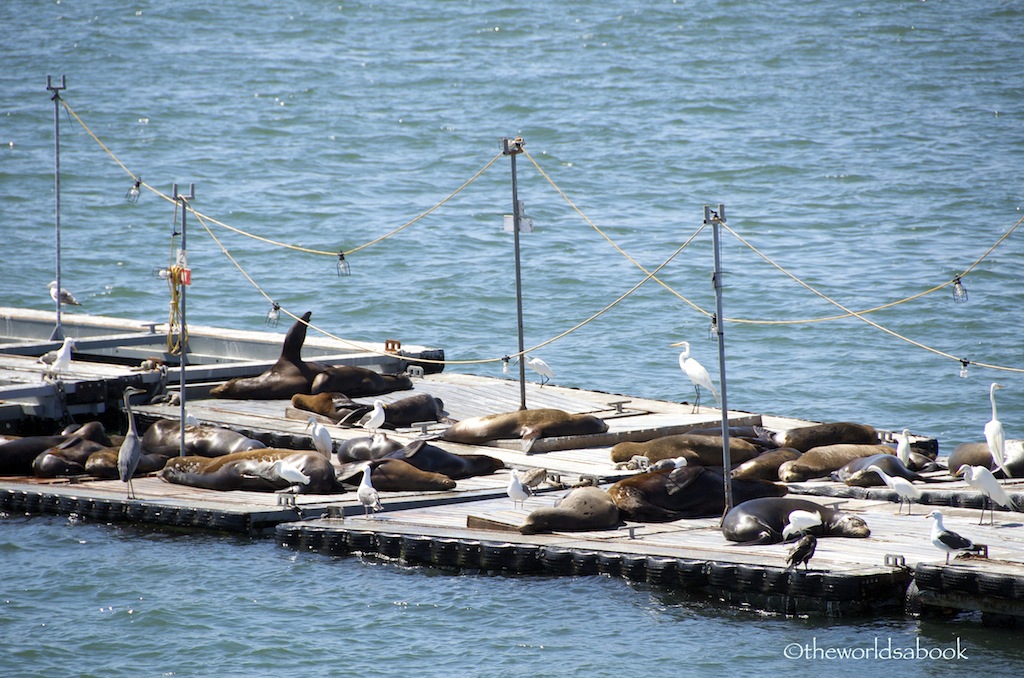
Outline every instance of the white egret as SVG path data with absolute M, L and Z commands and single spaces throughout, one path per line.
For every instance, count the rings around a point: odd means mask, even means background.
M 541 377 L 541 387 L 554 376 L 554 372 L 547 363 L 540 358 L 528 356 L 525 356 L 526 366 L 538 373 Z
M 997 417 L 997 413 L 995 397 L 995 391 L 1004 387 L 1000 384 L 993 382 L 990 387 L 990 399 L 992 410 L 992 419 L 986 423 L 984 430 L 988 447 L 994 461 L 999 469 L 1001 469 L 1006 477 L 1012 476 L 1005 466 L 1005 433 L 1001 423 Z
M 295 486 L 300 485 L 308 485 L 311 477 L 304 473 L 298 466 L 283 459 L 278 459 L 272 466 L 273 472 L 283 479 Z
M 690 357 L 690 345 L 686 340 L 672 345 L 682 347 L 682 351 L 679 355 L 679 366 L 689 379 L 693 385 L 695 390 L 695 401 L 692 413 L 697 412 L 700 405 L 700 388 L 702 387 L 710 391 L 717 401 L 718 395 L 708 372 L 698 361 Z
M 864 470 L 869 471 L 874 471 L 881 478 L 888 488 L 896 492 L 900 499 L 898 512 L 901 512 L 904 501 L 906 501 L 908 508 L 908 515 L 912 514 L 912 501 L 922 498 L 920 490 L 916 487 L 907 479 L 900 477 L 893 477 L 886 474 L 881 468 L 874 464 L 871 464 Z
M 55 350 L 47 352 L 40 357 L 37 362 L 47 365 L 46 374 L 53 375 L 60 377 L 69 369 L 72 358 L 72 353 L 76 343 L 75 339 L 67 336 L 63 341 L 61 347 Z
M 897 456 L 902 463 L 909 468 L 910 458 L 910 450 L 909 429 L 904 428 L 897 444 Z
M 787 559 L 788 564 L 787 569 L 791 569 L 803 564 L 806 572 L 808 568 L 808 563 L 815 551 L 817 540 L 815 536 L 809 533 L 803 535 L 789 552 Z
M 358 498 L 364 507 L 364 514 L 368 516 L 372 508 L 374 512 L 383 510 L 377 490 L 373 487 L 371 479 L 371 465 L 367 464 L 363 470 L 363 475 L 357 493 Z
M 934 510 L 925 517 L 933 519 L 933 523 L 930 536 L 932 543 L 938 548 L 946 553 L 946 563 L 949 563 L 950 554 L 964 551 L 977 550 L 972 541 L 952 531 L 945 529 L 942 520 L 942 514 L 939 510 Z
M 63 305 L 70 305 L 81 306 L 81 305 L 70 291 L 62 287 L 59 292 L 60 302 Z M 49 292 L 51 298 L 54 302 L 58 301 L 57 281 L 53 281 L 48 284 Z
M 373 403 L 373 410 L 368 420 L 364 425 L 364 428 L 371 429 L 375 431 L 381 427 L 385 422 L 386 419 L 385 406 L 382 400 L 376 399 Z
M 141 440 L 137 432 L 134 417 L 129 400 L 132 395 L 146 392 L 142 389 L 130 386 L 125 388 L 123 395 L 123 400 L 127 416 L 128 428 L 118 453 L 118 474 L 121 481 L 127 483 L 127 496 L 130 500 L 135 497 L 132 480 L 143 453 Z
M 311 435 L 313 444 L 316 450 L 328 459 L 330 459 L 333 452 L 333 441 L 328 430 L 313 417 L 308 417 L 307 429 L 312 428 Z
M 518 502 L 523 508 L 525 501 L 532 493 L 529 487 L 523 485 L 518 476 L 514 470 L 510 470 L 510 477 L 507 489 L 507 494 L 512 501 L 514 507 Z
M 989 502 L 993 502 L 1001 506 L 1012 510 L 1016 509 L 1015 503 L 1006 491 L 998 482 L 990 470 L 982 466 L 962 465 L 956 473 L 962 475 L 969 485 L 980 492 L 983 496 L 983 505 L 978 525 L 982 523 L 985 506 L 989 505 L 991 521 L 994 525 L 994 512 Z
M 822 524 L 821 514 L 815 511 L 807 511 L 798 509 L 790 512 L 788 517 L 788 521 L 783 530 L 783 539 L 788 540 L 792 535 L 804 533 L 814 527 Z

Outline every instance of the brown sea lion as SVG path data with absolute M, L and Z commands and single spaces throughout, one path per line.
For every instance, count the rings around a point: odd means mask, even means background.
M 839 444 L 877 444 L 879 440 L 877 432 L 872 426 L 848 422 L 835 422 L 818 424 L 790 429 L 782 432 L 773 434 L 772 438 L 778 447 L 791 447 L 804 452 L 816 447 Z
M 167 482 L 214 490 L 280 491 L 295 487 L 299 493 L 322 494 L 341 492 L 345 490 L 336 482 L 335 470 L 330 461 L 317 451 L 265 448 L 238 452 L 216 457 L 190 456 L 172 457 L 160 472 L 160 477 Z M 298 482 L 290 478 L 296 473 L 306 478 L 305 482 Z
M 363 436 L 346 440 L 340 443 L 336 451 L 340 463 L 377 459 L 385 457 L 388 453 L 400 450 L 404 447 L 402 443 L 391 439 L 384 433 L 378 432 L 371 436 Z
M 381 427 L 390 428 L 408 427 L 421 422 L 439 422 L 445 419 L 448 413 L 444 409 L 442 400 L 429 394 L 418 394 L 384 404 L 385 420 Z M 360 421 L 360 425 L 365 425 L 372 413 L 368 412 Z
M 212 457 L 267 447 L 262 442 L 226 428 L 206 424 L 202 425 L 185 425 L 185 454 Z M 181 432 L 179 421 L 171 419 L 162 419 L 157 421 L 146 430 L 141 441 L 145 452 L 161 454 L 169 457 L 180 454 Z
M 456 487 L 456 481 L 443 474 L 420 470 L 403 459 L 382 459 L 376 460 L 343 464 L 338 473 L 338 480 L 356 486 L 362 478 L 364 468 L 369 464 L 372 469 L 372 481 L 374 488 L 381 491 L 448 490 Z
M 579 487 L 572 490 L 552 507 L 544 507 L 533 510 L 518 530 L 523 534 L 534 534 L 543 532 L 562 531 L 560 532 L 599 530 L 618 526 L 621 522 L 618 508 L 606 491 L 597 487 Z
M 537 438 L 546 437 L 595 434 L 606 432 L 609 428 L 605 421 L 592 415 L 584 414 L 572 414 L 556 409 L 542 408 L 524 410 L 480 416 L 460 421 L 448 428 L 440 437 L 446 441 L 471 444 L 479 444 L 499 439 L 522 438 L 526 450 Z
M 723 440 L 721 436 L 686 433 L 659 437 L 645 442 L 620 442 L 611 448 L 611 458 L 613 462 L 622 462 L 630 460 L 635 456 L 646 456 L 651 462 L 681 456 L 686 458 L 688 464 L 702 466 L 722 466 L 723 456 Z M 745 462 L 758 456 L 760 449 L 755 445 L 745 440 L 730 438 L 729 448 L 731 461 L 734 465 Z
M 812 448 L 795 460 L 783 463 L 779 468 L 779 479 L 785 482 L 798 482 L 816 478 L 826 477 L 854 459 L 880 454 L 895 455 L 895 450 L 887 446 L 878 444 L 836 444 L 820 446 Z
M 723 476 L 719 471 L 698 466 L 686 466 L 675 469 L 667 469 L 635 475 L 616 482 L 608 490 L 608 494 L 626 519 L 639 521 L 662 522 L 685 518 L 721 516 L 725 508 L 725 496 Z M 757 497 L 785 495 L 788 491 L 784 485 L 762 481 L 732 481 L 733 504 Z
M 107 447 L 98 442 L 72 435 L 67 437 L 61 444 L 47 449 L 38 455 L 32 462 L 33 475 L 40 478 L 51 478 L 86 474 L 85 465 L 90 455 Z
M 765 497 L 748 500 L 734 506 L 725 516 L 722 525 L 723 536 L 730 541 L 748 544 L 772 544 L 784 541 L 783 532 L 792 511 L 801 510 L 819 514 L 822 523 L 806 530 L 817 537 L 843 537 L 864 538 L 870 536 L 870 531 L 863 519 L 852 514 L 840 512 L 811 500 L 788 497 Z
M 372 396 L 413 388 L 411 377 L 407 374 L 382 374 L 367 368 L 345 365 L 333 365 L 325 368 L 312 380 L 309 392 L 314 395 L 325 392 L 341 393 L 349 397 Z
M 890 477 L 901 477 L 909 481 L 932 482 L 942 482 L 939 480 L 923 476 L 907 468 L 899 458 L 893 454 L 886 453 L 857 458 L 852 460 L 831 474 L 832 479 L 842 482 L 849 486 L 868 487 L 885 485 L 884 481 L 876 472 L 867 470 L 869 466 L 874 465 L 878 467 Z
M 305 340 L 311 312 L 306 312 L 289 330 L 285 336 L 280 356 L 273 366 L 256 377 L 238 377 L 212 388 L 210 395 L 216 398 L 249 399 L 287 399 L 296 393 L 309 393 L 315 377 L 324 370 L 325 366 L 315 362 L 305 363 L 301 357 L 301 350 Z
M 505 467 L 503 462 L 491 456 L 479 454 L 455 454 L 422 440 L 416 440 L 400 449 L 387 453 L 385 458 L 400 459 L 406 461 L 420 470 L 443 474 L 455 480 L 482 475 L 488 475 Z
M 996 477 L 1002 478 L 1006 476 L 996 464 L 986 442 L 975 442 L 973 443 L 963 443 L 957 446 L 949 456 L 947 464 L 949 469 L 952 474 L 963 465 L 980 466 L 990 469 Z M 1017 478 L 1024 477 L 1024 440 L 1007 439 L 1004 446 L 1007 468 L 1013 477 Z
M 119 447 L 108 447 L 97 451 L 90 455 L 84 465 L 84 472 L 92 477 L 104 479 L 119 479 L 118 464 L 118 457 Z M 152 453 L 146 453 L 140 458 L 133 477 L 162 470 L 169 458 L 167 455 Z
M 775 481 L 779 479 L 778 470 L 782 463 L 800 458 L 802 453 L 792 448 L 779 448 L 774 450 L 770 450 L 733 468 L 731 474 L 732 479 L 747 480 L 756 480 Z
M 43 452 L 64 445 L 76 445 L 75 441 L 90 441 L 106 447 L 112 443 L 99 422 L 91 422 L 80 426 L 67 427 L 61 435 L 37 436 L 28 436 L 12 439 L 0 444 L 0 475 L 33 475 L 33 462 Z M 52 463 L 58 463 L 56 459 Z

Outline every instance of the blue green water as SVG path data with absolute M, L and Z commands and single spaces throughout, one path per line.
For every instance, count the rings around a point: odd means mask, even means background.
M 0 304 L 49 310 L 46 283 L 54 278 L 53 110 L 45 76 L 67 76 L 63 100 L 129 170 L 163 194 L 195 183 L 195 210 L 238 229 L 329 254 L 308 254 L 209 227 L 267 296 L 340 337 L 443 346 L 454 370 L 500 376 L 500 357 L 517 351 L 512 238 L 500 226 L 511 204 L 508 158 L 499 160 L 444 206 L 384 241 L 359 249 L 436 206 L 499 154 L 501 137 L 522 136 L 530 157 L 518 156 L 518 190 L 537 231 L 522 236 L 526 346 L 542 344 L 600 311 L 646 276 L 591 227 L 591 223 L 650 271 L 700 229 L 704 204 L 725 203 L 728 225 L 773 262 L 822 295 L 858 312 L 912 297 L 964 274 L 969 303 L 953 304 L 950 287 L 864 316 L 892 333 L 854 318 L 794 325 L 740 322 L 813 319 L 843 314 L 837 307 L 795 282 L 728 233 L 723 234 L 725 333 L 730 408 L 820 420 L 852 420 L 937 437 L 944 453 L 960 442 L 983 440 L 990 382 L 1000 381 L 999 416 L 1010 438 L 1024 437 L 1022 235 L 1015 231 L 985 256 L 1021 218 L 1024 153 L 1024 12 L 1013 2 L 621 2 L 610 5 L 554 1 L 532 8 L 504 2 L 42 2 L 11 0 L 0 5 L 6 39 L 0 47 L 0 230 L 4 244 Z M 789 672 L 854 671 L 857 663 L 786 660 L 783 649 L 792 642 L 850 646 L 866 637 L 946 646 L 957 636 L 977 652 L 956 667 L 1019 669 L 1020 650 L 1001 648 L 1010 636 L 968 624 L 859 619 L 841 623 L 770 618 L 701 605 L 615 580 L 456 576 L 291 553 L 273 545 L 14 517 L 0 523 L 2 667 L 12 674 L 341 675 L 358 672 L 576 675 Z M 174 209 L 148 189 L 135 206 L 124 202 L 130 176 L 61 109 L 61 276 L 88 313 L 159 321 L 168 317 L 168 289 L 151 272 L 169 262 Z M 538 350 L 563 385 L 675 400 L 690 398 L 670 344 L 689 339 L 696 357 L 716 374 L 717 349 L 708 336 L 709 317 L 653 281 L 598 318 Z M 188 319 L 193 323 L 261 330 L 269 304 L 190 215 Z M 657 277 L 704 312 L 713 310 L 711 234 L 705 229 Z M 943 662 L 909 661 L 898 670 L 924 676 L 945 669 Z M 337 277 L 335 251 L 348 250 L 352 276 Z M 584 220 L 535 168 L 531 157 L 589 221 Z

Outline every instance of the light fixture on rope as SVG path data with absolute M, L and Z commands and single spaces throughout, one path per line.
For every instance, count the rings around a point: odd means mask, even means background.
M 506 355 L 502 359 L 502 370 L 503 374 L 507 374 L 509 372 L 509 368 L 510 356 Z
M 715 339 L 718 333 L 718 327 L 717 314 L 712 314 L 708 332 L 709 339 Z
M 140 194 L 141 179 L 137 178 L 125 194 L 125 201 L 132 204 L 137 204 Z
M 970 363 L 970 361 L 966 359 L 960 359 L 961 367 L 959 373 L 959 378 L 968 378 L 968 366 Z
M 268 312 L 265 319 L 265 324 L 270 327 L 277 327 L 280 319 L 280 305 L 275 301 L 273 300 L 271 308 Z
M 954 279 L 953 290 L 953 299 L 955 303 L 964 303 L 968 301 L 968 294 L 961 282 L 961 278 L 958 274 Z
M 339 251 L 338 255 L 337 270 L 338 277 L 351 275 L 350 265 L 349 264 L 345 257 L 344 251 Z

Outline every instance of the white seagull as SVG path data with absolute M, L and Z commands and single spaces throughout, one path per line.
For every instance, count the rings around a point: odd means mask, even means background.
M 72 352 L 76 344 L 75 339 L 70 337 L 66 337 L 63 342 L 60 348 L 43 354 L 37 361 L 47 365 L 46 373 L 51 376 L 55 375 L 60 376 L 66 372 L 70 366 L 72 358 Z
M 507 489 L 507 494 L 512 501 L 514 507 L 517 503 L 524 508 L 524 502 L 532 493 L 529 487 L 523 485 L 518 476 L 514 470 L 510 470 L 510 477 Z
M 59 300 L 61 305 L 68 305 L 81 306 L 81 305 L 70 291 L 64 288 L 61 288 L 59 294 L 60 299 Z M 57 281 L 52 281 L 47 285 L 51 298 L 54 302 L 58 302 Z
M 865 470 L 874 471 L 890 489 L 896 492 L 900 499 L 898 512 L 901 512 L 903 503 L 906 501 L 908 508 L 908 515 L 912 514 L 912 501 L 921 498 L 921 491 L 906 479 L 901 477 L 892 477 L 888 475 L 880 468 L 877 465 L 873 464 L 868 466 Z
M 307 429 L 312 427 L 312 441 L 314 446 L 317 451 L 328 459 L 330 459 L 333 452 L 333 441 L 328 430 L 313 417 L 308 417 Z
M 1005 508 L 1012 510 L 1016 509 L 1014 502 L 1003 487 L 998 482 L 990 470 L 982 466 L 962 465 L 956 473 L 962 475 L 969 485 L 980 492 L 983 496 L 983 505 L 978 525 L 982 524 L 985 507 L 991 501 Z M 989 504 L 991 524 L 994 524 L 994 512 Z
M 526 366 L 538 373 L 541 377 L 541 387 L 554 376 L 554 372 L 547 363 L 540 358 L 535 357 L 525 356 Z
M 371 479 L 371 467 L 368 463 L 363 470 L 363 475 L 357 493 L 358 498 L 364 507 L 364 514 L 369 515 L 371 509 L 375 512 L 383 509 L 377 490 L 373 487 Z
M 368 420 L 364 425 L 364 428 L 371 429 L 375 431 L 381 427 L 385 422 L 386 417 L 385 406 L 382 400 L 376 399 L 373 403 L 373 410 Z
M 1000 384 L 993 382 L 990 387 L 990 399 L 992 410 L 992 419 L 986 423 L 984 430 L 989 450 L 995 463 L 1003 472 L 1006 477 L 1012 477 L 1005 465 L 1005 433 L 1001 423 L 997 417 L 997 413 L 995 397 L 995 391 L 1004 387 Z
M 941 550 L 946 552 L 946 563 L 949 563 L 950 554 L 959 552 L 963 552 L 976 549 L 973 542 L 966 538 L 943 527 L 942 516 L 941 511 L 935 510 L 924 517 L 933 519 L 933 523 L 930 536 L 932 543 Z
M 698 361 L 690 357 L 690 345 L 687 341 L 683 341 L 671 346 L 679 346 L 683 348 L 679 356 L 679 365 L 681 369 L 686 375 L 694 386 L 696 396 L 694 406 L 691 414 L 697 412 L 700 405 L 700 386 L 710 391 L 717 401 L 718 395 L 708 372 Z
M 909 468 L 910 450 L 909 429 L 904 428 L 897 444 L 897 456 L 902 463 Z
M 807 511 L 798 509 L 790 512 L 787 523 L 783 530 L 783 539 L 787 540 L 794 535 L 804 533 L 811 528 L 822 524 L 820 513 L 813 511 Z

